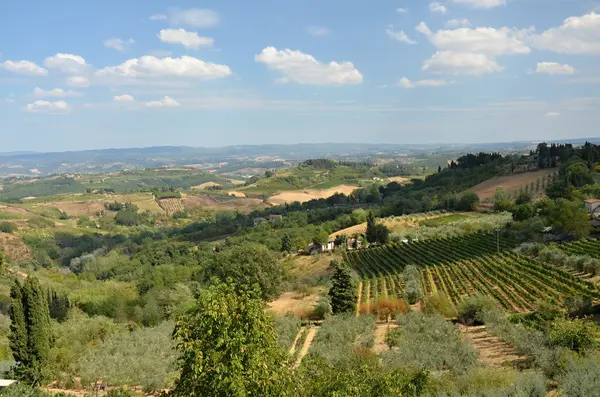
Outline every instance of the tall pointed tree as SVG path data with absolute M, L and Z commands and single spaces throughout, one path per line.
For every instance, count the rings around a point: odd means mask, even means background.
M 355 284 L 350 273 L 350 271 L 344 263 L 338 263 L 337 261 L 333 261 L 332 265 L 334 266 L 334 272 L 331 278 L 332 284 L 328 294 L 330 299 L 332 311 L 334 314 L 347 313 L 355 311 L 357 298 Z
M 11 289 L 10 296 L 11 300 L 10 317 L 11 322 L 9 340 L 13 357 L 16 362 L 25 365 L 29 364 L 28 345 L 28 334 L 26 321 L 22 286 L 20 282 L 17 279 Z

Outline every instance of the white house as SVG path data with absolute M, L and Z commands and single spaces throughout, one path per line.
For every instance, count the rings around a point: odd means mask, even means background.
M 15 383 L 19 383 L 18 382 L 17 380 L 1 379 L 0 380 L 0 389 L 3 389 Z
M 600 207 L 600 199 L 589 199 L 584 201 L 586 210 L 591 214 L 595 212 L 596 212 L 597 208 Z

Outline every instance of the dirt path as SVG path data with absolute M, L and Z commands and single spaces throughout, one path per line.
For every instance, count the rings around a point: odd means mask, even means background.
M 303 327 L 301 327 L 298 332 L 296 337 L 295 338 L 289 351 L 290 356 L 293 356 L 295 353 L 296 349 L 296 345 L 302 334 L 303 333 L 305 328 Z
M 311 327 L 309 331 L 305 341 L 300 351 L 296 362 L 294 365 L 294 369 L 297 369 L 300 365 L 302 360 L 306 354 L 307 354 L 319 328 L 315 327 Z
M 389 350 L 389 348 L 385 340 L 388 333 L 392 330 L 398 327 L 398 325 L 394 323 L 387 324 L 378 324 L 375 330 L 375 344 L 373 350 L 377 353 L 381 353 L 381 352 Z
M 357 292 L 358 297 L 357 298 L 356 313 L 355 313 L 358 318 L 360 311 L 361 300 L 362 296 L 363 284 L 362 280 L 359 284 L 358 289 L 358 294 Z
M 464 340 L 470 341 L 479 354 L 480 362 L 488 365 L 500 367 L 501 366 L 516 366 L 526 360 L 527 358 L 518 354 L 515 350 L 509 343 L 505 342 L 499 338 L 489 334 L 485 326 L 477 326 L 469 327 L 462 325 L 457 325 L 460 331 Z

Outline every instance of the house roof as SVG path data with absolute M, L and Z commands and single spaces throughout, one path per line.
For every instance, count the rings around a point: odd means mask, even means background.
M 16 380 L 2 379 L 0 379 L 0 387 L 7 387 L 17 382 Z
M 584 202 L 589 204 L 598 203 L 600 202 L 600 199 L 587 199 L 589 200 L 584 200 Z

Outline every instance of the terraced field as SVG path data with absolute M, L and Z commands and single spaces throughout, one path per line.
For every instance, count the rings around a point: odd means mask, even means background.
M 360 295 L 359 302 L 363 305 L 372 305 L 382 298 L 402 298 L 404 293 L 404 283 L 402 272 L 407 265 L 415 265 L 421 269 L 421 289 L 425 295 L 441 293 L 447 296 L 455 305 L 470 295 L 480 294 L 492 297 L 504 310 L 511 312 L 528 312 L 534 310 L 538 302 L 562 303 L 569 296 L 581 296 L 600 300 L 600 288 L 595 284 L 578 278 L 566 271 L 508 251 L 515 243 L 509 241 L 500 241 L 500 253 L 496 252 L 498 248 L 495 236 L 475 234 L 463 237 L 394 245 L 351 252 L 346 255 L 347 262 L 354 267 L 363 280 L 359 287 Z

